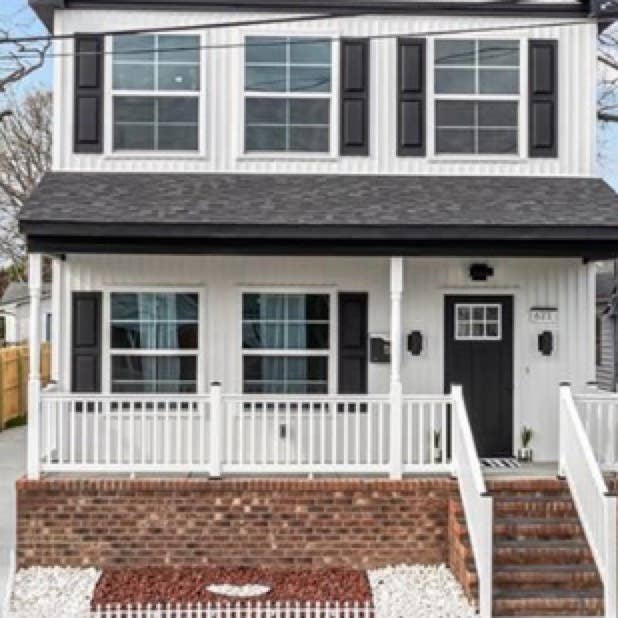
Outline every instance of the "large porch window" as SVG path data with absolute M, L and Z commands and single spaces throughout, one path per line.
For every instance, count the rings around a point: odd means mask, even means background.
M 328 393 L 329 356 L 330 352 L 330 295 L 323 294 L 244 293 L 242 300 L 243 392 L 248 393 L 319 394 Z
M 166 292 L 144 293 L 112 292 L 110 296 L 110 341 L 111 391 L 130 393 L 194 393 L 197 389 L 197 375 L 199 336 L 199 299 L 197 293 L 170 293 Z

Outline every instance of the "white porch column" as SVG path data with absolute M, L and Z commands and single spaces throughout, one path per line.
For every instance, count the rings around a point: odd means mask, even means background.
M 391 408 L 390 419 L 390 477 L 394 479 L 402 479 L 403 467 L 402 436 L 402 391 L 401 372 L 402 350 L 402 304 L 403 282 L 403 257 L 391 257 L 390 269 L 391 315 L 390 326 L 391 356 L 390 403 Z
M 29 254 L 29 273 L 28 278 L 30 298 L 29 337 L 29 363 L 28 396 L 27 455 L 27 476 L 31 479 L 38 479 L 40 471 L 39 440 L 40 412 L 39 408 L 41 384 L 40 367 L 41 332 L 40 305 L 41 293 L 42 259 L 41 254 Z
M 62 259 L 55 257 L 52 260 L 52 279 L 51 302 L 51 339 L 50 343 L 51 347 L 51 380 L 57 383 L 61 382 L 60 381 L 61 351 L 62 341 L 61 333 L 62 329 L 62 295 L 63 285 L 64 263 Z

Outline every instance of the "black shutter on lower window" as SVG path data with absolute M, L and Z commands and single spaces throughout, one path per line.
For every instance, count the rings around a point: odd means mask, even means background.
M 398 40 L 397 81 L 397 155 L 423 157 L 426 152 L 426 129 L 425 125 L 426 111 L 426 43 L 425 39 L 411 38 L 400 38 Z
M 529 40 L 529 156 L 554 158 L 558 156 L 558 61 L 558 40 Z
M 370 44 L 369 39 L 345 38 L 341 40 L 341 97 L 340 120 L 340 155 L 367 156 L 369 153 L 369 87 L 370 75 L 369 66 Z
M 72 348 L 71 353 L 72 375 L 72 391 L 92 393 L 101 392 L 101 374 L 102 306 L 102 294 L 98 292 L 73 292 L 72 299 Z
M 75 67 L 74 90 L 74 152 L 79 153 L 101 153 L 103 149 L 103 109 L 104 61 L 104 39 L 102 35 L 82 34 L 77 34 L 75 38 Z

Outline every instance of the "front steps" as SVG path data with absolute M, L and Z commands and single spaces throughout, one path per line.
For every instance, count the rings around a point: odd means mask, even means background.
M 488 480 L 487 486 L 494 499 L 494 616 L 603 616 L 603 587 L 566 483 L 557 479 L 516 479 L 512 480 Z M 450 565 L 469 598 L 476 601 L 478 597 L 478 585 L 473 556 L 462 506 L 457 499 L 452 499 L 449 508 Z

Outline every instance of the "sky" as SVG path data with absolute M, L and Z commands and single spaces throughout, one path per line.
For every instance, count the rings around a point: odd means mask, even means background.
M 45 29 L 28 6 L 28 0 L 0 0 L 0 26 L 18 34 L 32 34 L 45 33 Z M 599 127 L 598 136 L 599 158 L 599 172 L 618 192 L 618 125 L 605 125 Z M 52 78 L 52 60 L 47 60 L 44 66 L 38 71 L 27 78 L 19 87 L 22 92 L 32 88 L 43 87 L 51 88 Z

